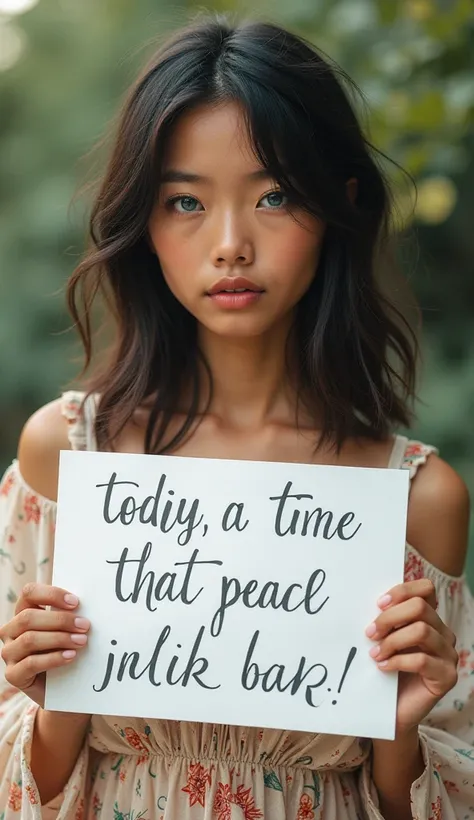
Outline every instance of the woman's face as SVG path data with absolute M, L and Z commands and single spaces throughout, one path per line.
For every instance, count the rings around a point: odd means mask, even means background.
M 254 157 L 239 104 L 229 103 L 218 107 L 204 106 L 183 116 L 176 125 L 165 158 L 157 201 L 148 226 L 151 245 L 158 256 L 165 279 L 171 291 L 204 328 L 217 335 L 239 337 L 260 335 L 291 318 L 294 308 L 308 288 L 316 272 L 325 228 L 322 222 L 301 211 L 293 210 L 298 222 L 287 208 L 285 196 Z

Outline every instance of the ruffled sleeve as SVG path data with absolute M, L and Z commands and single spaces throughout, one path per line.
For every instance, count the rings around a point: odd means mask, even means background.
M 407 546 L 405 570 L 405 579 L 410 580 L 426 577 L 432 580 L 436 588 L 439 614 L 442 619 L 457 636 L 457 649 L 459 656 L 458 683 L 436 706 L 419 729 L 419 733 L 425 768 L 420 778 L 413 783 L 411 791 L 412 813 L 413 820 L 467 820 L 474 817 L 474 600 L 465 577 L 453 577 L 442 572 L 429 563 L 412 546 Z M 368 816 L 372 820 L 382 820 L 373 786 L 370 780 L 370 760 L 362 772 L 361 789 Z
M 16 601 L 25 583 L 32 581 L 51 583 L 56 506 L 53 502 L 40 496 L 25 484 L 19 471 L 18 462 L 14 461 L 4 475 L 0 485 L 0 625 L 13 618 Z M 74 771 L 64 792 L 46 806 L 41 807 L 37 788 L 30 767 L 31 744 L 37 707 L 26 695 L 9 686 L 4 677 L 4 662 L 0 658 L 0 820 L 59 820 L 74 816 L 74 806 L 80 805 L 87 764 L 87 747 L 81 752 Z

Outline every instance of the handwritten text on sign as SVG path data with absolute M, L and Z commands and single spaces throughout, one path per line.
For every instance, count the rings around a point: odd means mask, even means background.
M 67 451 L 61 453 L 60 479 L 53 583 L 79 595 L 82 613 L 93 622 L 89 644 L 72 666 L 48 674 L 46 708 L 67 711 L 232 724 L 393 739 L 396 707 L 396 676 L 381 673 L 367 653 L 371 645 L 364 630 L 377 613 L 376 599 L 403 577 L 408 481 L 408 471 Z

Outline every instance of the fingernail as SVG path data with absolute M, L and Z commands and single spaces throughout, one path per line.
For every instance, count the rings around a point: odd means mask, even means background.
M 378 599 L 377 603 L 380 608 L 386 607 L 387 605 L 391 603 L 392 599 L 392 596 L 388 594 L 385 594 Z
M 377 629 L 376 625 L 377 624 L 373 623 L 366 628 L 366 634 L 368 637 L 372 637 L 376 633 Z
M 79 600 L 75 595 L 68 593 L 64 595 L 64 600 L 67 605 L 75 607 L 79 604 Z
M 75 650 L 67 650 L 63 651 L 62 656 L 63 658 L 68 660 L 73 659 L 76 655 L 77 654 Z
M 376 656 L 379 655 L 380 651 L 380 645 L 376 645 L 371 648 L 369 653 L 372 658 L 378 657 Z
M 383 668 L 387 666 L 388 662 L 388 661 L 384 660 L 386 661 L 381 661 L 377 664 L 379 668 Z
M 71 634 L 71 640 L 75 643 L 80 645 L 84 645 L 87 643 L 88 637 L 87 635 L 83 634 Z
M 87 631 L 90 627 L 90 621 L 87 619 L 82 617 L 79 617 L 75 618 L 74 623 L 75 627 L 80 630 Z

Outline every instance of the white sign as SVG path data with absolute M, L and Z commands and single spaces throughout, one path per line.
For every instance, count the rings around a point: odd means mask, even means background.
M 364 630 L 378 613 L 376 599 L 403 578 L 409 471 L 106 453 L 63 451 L 61 457 L 53 583 L 80 596 L 80 612 L 93 622 L 88 646 L 71 665 L 48 674 L 45 708 L 64 711 L 217 723 L 394 739 L 398 676 L 381 672 L 368 654 L 372 644 Z

